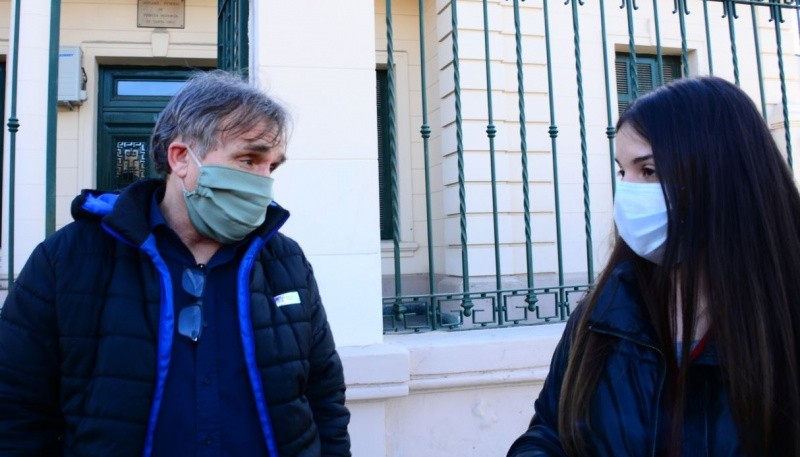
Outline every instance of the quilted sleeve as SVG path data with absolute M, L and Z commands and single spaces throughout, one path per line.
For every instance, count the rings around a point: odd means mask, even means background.
M 59 364 L 53 268 L 41 243 L 34 251 L 11 289 L 0 314 L 0 406 L 0 456 L 38 456 L 61 455 L 59 439 L 63 429 L 63 420 L 59 404 Z
M 336 350 L 333 337 L 310 264 L 305 260 L 307 271 L 307 281 L 310 294 L 313 299 L 311 320 L 313 328 L 313 339 L 310 359 L 311 367 L 306 395 L 309 401 L 320 436 L 322 448 L 322 457 L 350 457 L 350 441 L 347 429 L 351 415 L 345 406 L 345 384 L 342 363 Z

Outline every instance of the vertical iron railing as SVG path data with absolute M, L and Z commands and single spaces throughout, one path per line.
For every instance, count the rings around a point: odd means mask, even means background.
M 559 187 L 558 154 L 557 142 L 558 134 L 558 128 L 556 123 L 555 94 L 553 80 L 553 74 L 550 70 L 552 63 L 551 39 L 549 19 L 548 0 L 543 0 L 543 11 L 545 34 L 546 59 L 548 71 L 548 85 L 549 123 L 548 132 L 551 142 L 554 201 L 554 210 L 556 234 L 557 272 L 559 293 L 557 298 L 556 311 L 562 320 L 566 315 L 566 299 L 562 288 L 564 284 L 563 247 L 561 227 L 561 209 Z M 533 275 L 533 264 L 528 267 L 529 276 Z M 539 311 L 537 307 L 537 317 L 539 317 Z
M 14 258 L 15 248 L 15 233 L 16 157 L 16 135 L 20 127 L 20 123 L 17 117 L 17 96 L 18 78 L 19 44 L 20 12 L 21 0 L 15 0 L 14 5 L 13 32 L 13 39 L 11 51 L 11 71 L 9 105 L 9 116 L 7 124 L 9 135 L 9 185 L 8 225 L 8 285 L 9 289 L 13 286 L 15 274 Z
M 759 97 L 762 114 L 766 120 L 768 117 L 763 80 L 763 73 L 761 55 L 760 39 L 758 31 L 757 16 L 755 5 L 751 4 L 750 7 L 753 32 L 755 55 L 759 87 Z
M 638 80 L 638 67 L 636 53 L 633 13 L 638 7 L 635 0 L 624 0 L 619 8 L 625 8 L 626 10 L 627 27 L 628 35 L 628 47 L 630 58 L 629 64 L 630 72 L 630 86 L 628 90 L 631 95 L 631 100 L 634 100 L 638 98 L 639 83 Z
M 592 283 L 594 279 L 593 262 L 593 250 L 591 222 L 591 212 L 589 190 L 589 173 L 585 110 L 584 99 L 583 76 L 581 57 L 580 38 L 578 12 L 578 6 L 584 4 L 582 0 L 568 0 L 572 7 L 573 40 L 578 104 L 578 112 L 582 175 L 584 215 L 584 228 L 586 247 L 587 273 L 587 283 Z
M 431 130 L 428 117 L 426 56 L 425 37 L 425 9 L 424 0 L 418 0 L 419 30 L 421 97 L 422 124 L 420 128 L 420 132 L 423 143 L 423 150 L 426 203 L 426 223 L 428 274 L 428 291 L 431 297 L 426 306 L 426 316 L 432 329 L 437 329 L 437 315 L 434 297 L 436 293 L 433 228 L 431 193 L 430 158 L 430 142 Z
M 770 6 L 770 20 L 774 25 L 776 44 L 776 51 L 778 64 L 780 85 L 782 110 L 784 127 L 787 159 L 789 166 L 793 168 L 793 161 L 791 139 L 790 125 L 788 113 L 788 104 L 783 55 L 782 37 L 780 25 L 784 22 L 782 9 L 780 0 L 769 0 Z
M 48 81 L 47 124 L 46 143 L 45 184 L 45 234 L 50 235 L 55 231 L 56 177 L 57 130 L 58 111 L 57 107 L 58 85 L 55 83 L 58 79 L 59 41 L 60 34 L 61 0 L 51 0 L 50 15 Z
M 532 232 L 530 214 L 530 188 L 528 176 L 529 171 L 527 149 L 527 126 L 525 109 L 524 76 L 522 49 L 522 40 L 520 18 L 520 5 L 518 0 L 514 0 L 513 5 L 515 36 L 515 48 L 517 80 L 517 96 L 519 116 L 520 151 L 522 172 L 523 206 L 527 283 L 528 289 L 532 290 L 534 286 L 533 264 Z M 530 292 L 526 298 L 529 311 L 536 311 L 536 300 Z M 543 6 L 546 10 L 546 0 Z
M 706 41 L 708 69 L 709 75 L 713 75 L 714 73 L 713 67 L 712 50 L 712 42 L 710 32 L 709 18 L 708 9 L 708 2 L 704 1 L 703 3 L 704 15 L 704 26 Z
M 612 103 L 609 72 L 610 62 L 608 54 L 608 44 L 606 39 L 602 40 L 603 46 L 604 89 L 605 93 L 607 119 L 606 134 L 608 141 L 610 163 L 609 168 L 611 177 L 612 191 L 612 195 L 616 193 L 615 166 L 615 146 L 614 139 L 616 135 L 616 130 L 614 126 L 614 118 L 612 112 Z M 603 37 L 607 36 L 605 8 L 605 4 L 604 0 L 599 0 L 601 24 L 601 33 Z M 656 4 L 654 0 L 654 9 Z
M 687 3 L 688 0 L 675 0 L 675 9 L 673 13 L 677 12 L 679 18 L 681 42 L 681 51 L 682 73 L 686 78 L 690 75 L 690 70 L 688 56 L 687 31 L 686 30 L 686 15 L 690 14 Z
M 736 9 L 736 4 L 731 0 L 725 0 L 723 4 L 724 6 L 724 11 L 723 18 L 727 18 L 730 40 L 730 45 L 734 77 L 734 81 L 737 86 L 740 86 L 739 67 L 738 55 L 736 41 L 735 28 L 734 24 L 735 20 L 739 18 Z
M 484 53 L 486 80 L 487 108 L 487 125 L 486 132 L 489 143 L 491 188 L 493 216 L 493 233 L 495 268 L 495 284 L 498 292 L 496 306 L 500 307 L 502 303 L 502 278 L 500 256 L 500 247 L 498 213 L 497 182 L 495 148 L 496 126 L 494 125 L 493 102 L 491 70 L 490 35 L 489 21 L 488 0 L 483 0 Z M 505 306 L 502 310 L 498 309 L 497 315 L 499 325 L 504 323 Z
M 464 294 L 461 303 L 464 316 L 468 317 L 472 316 L 473 303 L 470 294 L 469 260 L 468 255 L 467 226 L 466 191 L 465 185 L 464 162 L 463 129 L 461 93 L 461 82 L 459 52 L 457 0 L 450 0 L 452 52 L 453 57 L 452 64 L 453 68 L 456 141 L 457 166 L 458 174 L 459 218 L 462 271 L 462 285 Z
M 575 300 L 590 288 L 594 279 L 594 252 L 602 251 L 592 234 L 592 204 L 608 208 L 615 189 L 615 123 L 620 109 L 648 91 L 675 78 L 711 73 L 729 79 L 745 88 L 759 86 L 750 96 L 759 101 L 764 118 L 782 126 L 788 163 L 793 164 L 789 102 L 800 90 L 796 80 L 788 80 L 785 68 L 794 53 L 785 49 L 787 31 L 784 14 L 800 9 L 800 0 L 672 0 L 672 15 L 662 21 L 661 12 L 665 2 L 654 0 L 648 13 L 639 0 L 557 1 L 555 7 L 571 9 L 553 12 L 549 0 L 481 0 L 482 9 L 464 8 L 462 14 L 475 14 L 459 23 L 458 0 L 451 0 L 438 8 L 433 0 L 418 0 L 421 110 L 392 116 L 421 116 L 422 148 L 409 153 L 423 155 L 427 250 L 416 255 L 427 255 L 427 288 L 411 294 L 403 281 L 414 274 L 399 258 L 397 229 L 394 236 L 395 291 L 384 296 L 384 331 L 404 331 L 442 328 L 465 329 L 560 321 L 567 318 Z M 436 67 L 439 77 L 452 68 L 453 88 L 439 91 L 435 109 L 441 117 L 441 125 L 429 125 L 429 87 L 438 86 L 425 71 Z M 467 221 L 472 215 L 491 217 L 491 244 L 487 224 L 483 224 L 487 241 L 467 241 Z M 390 74 L 393 70 L 394 37 L 399 33 L 391 18 L 391 0 L 387 0 L 387 47 Z M 480 198 L 487 187 L 491 193 L 491 215 L 480 214 L 481 205 L 467 209 L 466 194 Z M 445 187 L 458 187 L 458 214 L 441 211 Z M 465 154 L 472 158 L 483 154 L 489 165 L 488 177 L 473 176 L 475 161 L 465 168 Z M 462 62 L 459 52 L 459 31 L 470 45 L 483 40 L 482 58 L 471 47 Z M 586 34 L 580 23 L 598 19 L 601 37 Z M 402 189 L 389 209 L 398 224 L 397 206 L 411 195 Z M 434 30 L 425 30 L 425 11 L 440 15 Z M 454 257 L 436 262 L 436 256 L 460 248 L 460 272 Z M 749 7 L 751 33 L 742 33 L 743 7 Z M 434 220 L 453 230 L 450 236 L 436 236 Z M 470 277 L 469 260 L 474 249 L 474 270 L 494 277 Z M 571 24 L 573 53 L 564 52 L 565 36 Z M 635 33 L 652 16 L 654 34 Z M 602 149 L 603 167 L 591 167 L 594 152 Z M 774 33 L 776 60 L 763 44 Z M 488 149 L 474 146 L 478 133 L 487 135 Z M 765 74 L 772 64 L 777 66 L 777 81 L 765 80 Z M 714 49 L 730 49 L 730 58 L 715 60 Z M 397 192 L 397 176 L 407 171 L 396 167 L 390 185 Z M 435 45 L 438 52 L 429 63 L 425 45 Z M 600 83 L 596 76 L 601 50 L 603 79 Z M 390 82 L 390 106 L 395 106 L 394 82 Z M 514 19 L 505 31 L 502 12 Z M 408 152 L 389 149 L 390 160 Z M 577 268 L 585 248 L 585 269 Z M 613 86 L 612 65 L 616 65 L 616 92 Z M 702 4 L 702 18 L 691 15 Z M 757 21 L 769 14 L 770 25 Z M 582 11 L 599 7 L 599 15 Z M 486 132 L 472 131 L 481 122 Z M 562 161 L 580 155 L 580 162 Z M 570 193 L 582 199 L 562 199 Z M 743 52 L 752 45 L 756 55 Z M 442 159 L 432 165 L 431 154 Z M 596 115 L 604 110 L 607 116 L 602 120 Z M 444 245 L 435 246 L 436 239 L 444 239 Z M 610 54 L 623 47 L 629 52 Z M 485 90 L 481 101 L 474 95 Z M 458 243 L 454 222 L 458 218 Z M 437 283 L 437 276 L 451 279 Z M 438 143 L 448 150 L 436 150 Z
M 387 104 L 387 139 L 388 159 L 390 168 L 389 181 L 391 208 L 392 236 L 394 259 L 395 295 L 402 296 L 402 290 L 400 252 L 398 178 L 397 155 L 396 120 L 396 82 L 396 72 L 394 58 L 392 4 L 391 0 L 385 0 L 386 10 L 387 64 L 387 89 L 388 95 Z M 393 306 L 395 317 L 401 319 L 405 312 L 405 308 L 400 300 L 396 300 Z

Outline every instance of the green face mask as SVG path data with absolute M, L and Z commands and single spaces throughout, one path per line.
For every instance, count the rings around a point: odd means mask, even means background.
M 224 244 L 229 244 L 243 239 L 264 222 L 268 206 L 273 201 L 272 190 L 273 178 L 259 175 L 228 167 L 215 165 L 201 165 L 192 152 L 190 153 L 197 163 L 200 171 L 195 190 L 189 191 L 184 188 L 184 198 L 191 223 L 201 235 Z

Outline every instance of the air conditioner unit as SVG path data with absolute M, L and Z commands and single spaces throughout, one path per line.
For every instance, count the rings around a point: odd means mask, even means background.
M 86 98 L 86 92 L 83 88 L 82 54 L 79 46 L 59 47 L 58 72 L 58 93 L 57 98 L 58 102 L 69 105 L 82 103 Z

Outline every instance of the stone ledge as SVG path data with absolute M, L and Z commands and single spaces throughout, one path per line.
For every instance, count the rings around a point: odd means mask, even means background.
M 416 392 L 426 392 L 469 389 L 496 386 L 510 386 L 543 382 L 548 373 L 551 356 L 566 326 L 562 323 L 548 325 L 455 332 L 436 332 L 408 335 L 388 335 L 384 337 L 384 343 L 366 346 L 345 346 L 338 349 L 344 365 L 348 401 L 367 401 L 403 397 Z

